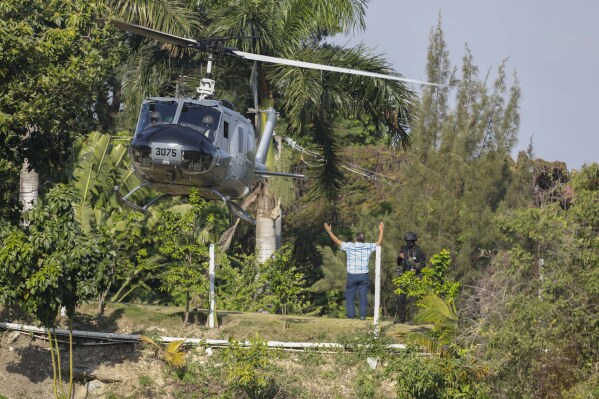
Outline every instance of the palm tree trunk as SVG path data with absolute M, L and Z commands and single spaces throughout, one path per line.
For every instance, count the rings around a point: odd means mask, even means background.
M 268 189 L 268 180 L 264 179 L 259 193 L 256 224 L 256 249 L 257 259 L 260 264 L 264 263 L 277 250 L 282 246 L 282 222 L 281 199 L 274 196 Z M 273 139 L 274 143 L 275 160 L 278 162 L 281 156 L 282 144 L 281 136 L 277 136 Z
M 280 228 L 281 211 L 280 202 L 277 202 L 272 194 L 268 191 L 268 186 L 265 181 L 262 185 L 257 203 L 256 232 L 256 253 L 257 261 L 261 264 L 268 260 L 279 247 L 281 233 Z
M 31 169 L 28 160 L 25 158 L 20 174 L 20 200 L 23 207 L 22 211 L 24 212 L 34 207 L 38 202 L 39 177 L 35 170 Z

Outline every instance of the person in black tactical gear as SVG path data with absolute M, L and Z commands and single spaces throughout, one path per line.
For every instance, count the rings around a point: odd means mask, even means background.
M 408 271 L 414 271 L 418 277 L 426 264 L 426 257 L 421 247 L 416 244 L 417 236 L 414 232 L 407 232 L 404 236 L 404 240 L 406 243 L 400 250 L 397 259 L 398 270 L 397 268 L 398 276 Z M 405 323 L 407 314 L 411 310 L 406 308 L 407 296 L 405 293 L 397 295 L 397 308 L 396 315 L 400 318 L 394 322 Z

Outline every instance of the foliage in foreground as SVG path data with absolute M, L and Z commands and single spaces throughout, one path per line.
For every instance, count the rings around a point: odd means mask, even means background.
M 229 310 L 255 311 L 264 310 L 272 313 L 281 314 L 285 317 L 289 314 L 304 314 L 318 312 L 319 308 L 310 302 L 308 294 L 312 291 L 305 280 L 305 276 L 294 263 L 292 259 L 290 248 L 284 247 L 273 254 L 271 258 L 262 264 L 258 264 L 254 256 L 231 257 L 231 262 L 225 262 L 221 264 L 218 286 L 220 302 L 222 307 Z
M 76 220 L 73 206 L 79 199 L 77 191 L 68 186 L 56 185 L 37 207 L 23 215 L 26 225 L 18 226 L 4 226 L 0 231 L 0 303 L 19 306 L 36 318 L 46 327 L 52 327 L 61 307 L 65 307 L 70 318 L 74 315 L 76 307 L 85 300 L 95 296 L 107 283 L 107 270 L 112 264 L 114 254 L 101 239 L 91 234 L 86 234 Z
M 297 352 L 287 352 L 276 349 L 269 349 L 261 338 L 257 336 L 245 347 L 232 339 L 228 348 L 214 351 L 198 348 L 191 350 L 185 367 L 178 370 L 168 369 L 169 380 L 178 380 L 175 394 L 211 398 L 311 398 L 334 397 L 340 398 L 437 399 L 485 399 L 491 397 L 482 382 L 485 376 L 471 358 L 466 356 L 449 358 L 425 355 L 413 345 L 406 350 L 390 350 L 385 346 L 391 342 L 384 332 L 375 339 L 371 331 L 361 330 L 358 336 L 347 337 L 348 351 L 329 351 L 309 350 Z M 368 359 L 377 361 L 374 370 L 368 364 Z
M 154 238 L 157 252 L 164 257 L 165 268 L 160 278 L 161 284 L 160 289 L 175 295 L 184 296 L 185 310 L 184 326 L 188 323 L 191 298 L 195 298 L 199 295 L 208 291 L 207 272 L 209 259 L 208 252 L 208 243 L 215 240 L 214 236 L 219 227 L 224 224 L 223 215 L 211 211 L 204 199 L 200 198 L 196 189 L 191 189 L 189 196 L 189 206 L 181 206 L 178 212 L 169 210 L 163 213 L 159 221 Z
M 185 352 L 182 351 L 182 347 L 185 341 L 181 340 L 173 341 L 165 345 L 163 345 L 150 337 L 141 334 L 140 338 L 141 342 L 151 346 L 154 350 L 156 355 L 159 355 L 165 361 L 168 366 L 175 368 L 181 368 L 185 366 Z
M 235 340 L 230 340 L 230 345 L 224 350 L 223 359 L 225 361 L 227 373 L 227 381 L 234 391 L 240 390 L 251 399 L 256 399 L 273 397 L 276 386 L 271 366 L 271 362 L 276 353 L 267 348 L 267 344 L 257 336 L 250 341 L 249 347 L 243 349 Z

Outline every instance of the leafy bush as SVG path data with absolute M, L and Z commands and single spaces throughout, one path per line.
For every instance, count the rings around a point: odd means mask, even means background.
M 457 297 L 460 287 L 460 283 L 447 280 L 447 274 L 451 261 L 450 252 L 444 248 L 437 254 L 433 255 L 428 264 L 422 270 L 420 275 L 413 271 L 405 272 L 398 277 L 394 279 L 394 283 L 397 288 L 395 293 L 400 294 L 405 293 L 409 297 L 417 298 L 417 302 L 428 294 L 433 293 L 444 298 L 446 300 L 452 302 Z
M 238 342 L 234 340 L 230 340 L 230 344 L 225 350 L 223 355 L 227 370 L 227 381 L 234 390 L 239 390 L 243 392 L 251 399 L 258 399 L 272 397 L 270 395 L 275 388 L 274 380 L 270 368 L 270 360 L 273 352 L 270 352 L 265 342 L 257 336 L 250 341 L 250 346 L 246 348 L 241 347 Z
M 298 269 L 292 261 L 290 248 L 284 247 L 275 253 L 271 258 L 261 265 L 256 262 L 255 255 L 243 255 L 237 258 L 232 257 L 220 265 L 219 278 L 217 284 L 221 306 L 229 310 L 255 311 L 265 309 L 273 313 L 280 313 L 285 316 L 290 313 L 303 314 L 317 312 L 318 308 L 308 300 L 309 288 L 302 273 Z
M 482 376 L 468 359 L 445 358 L 437 357 L 424 357 L 417 347 L 410 347 L 405 351 L 400 352 L 391 361 L 386 371 L 388 377 L 396 381 L 396 391 L 398 399 L 453 399 L 457 398 L 470 399 L 483 399 L 491 397 L 486 386 L 479 382 Z
M 291 249 L 287 247 L 283 247 L 262 265 L 258 284 L 259 288 L 258 303 L 260 307 L 273 309 L 273 311 L 282 313 L 285 318 L 288 313 L 303 314 L 317 310 L 307 298 L 306 294 L 309 289 L 307 288 L 303 273 L 299 272 L 292 260 L 291 255 Z

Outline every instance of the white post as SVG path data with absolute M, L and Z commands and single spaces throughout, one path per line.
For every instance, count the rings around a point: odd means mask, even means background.
M 375 288 L 374 311 L 374 331 L 375 337 L 378 337 L 379 321 L 380 298 L 381 280 L 381 246 L 377 245 L 376 249 L 375 268 Z
M 214 244 L 210 242 L 209 247 L 209 254 L 210 258 L 209 263 L 209 282 L 210 286 L 209 299 L 209 309 L 208 324 L 209 328 L 214 328 L 215 324 L 215 255 Z

